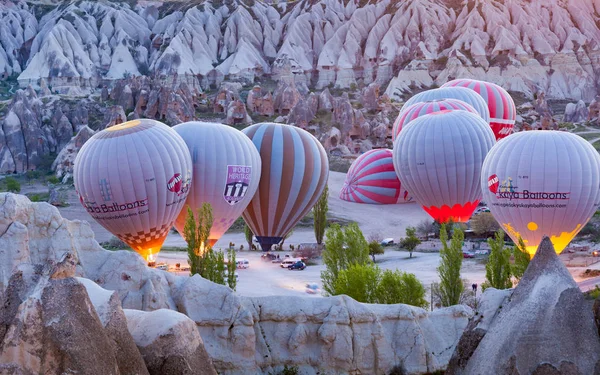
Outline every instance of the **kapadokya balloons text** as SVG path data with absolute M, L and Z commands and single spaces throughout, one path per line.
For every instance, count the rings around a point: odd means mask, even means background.
M 472 106 L 480 116 L 489 126 L 490 116 L 489 110 L 486 102 L 481 96 L 472 90 L 461 87 L 446 87 L 424 91 L 413 96 L 403 105 L 402 110 L 409 107 L 415 103 L 424 102 L 435 100 L 452 99 L 460 100 Z
M 511 134 L 516 120 L 516 108 L 513 100 L 506 90 L 495 84 L 483 81 L 468 79 L 458 79 L 446 83 L 441 87 L 461 87 L 468 88 L 478 93 L 487 103 L 490 114 L 490 125 L 495 135 L 497 140 L 501 139 Z
M 556 131 L 528 131 L 516 133 L 507 137 L 493 147 L 486 158 L 482 168 L 481 182 L 484 200 L 488 205 L 492 214 L 516 244 L 520 236 L 524 241 L 528 252 L 533 256 L 544 234 L 549 236 L 557 253 L 560 253 L 584 226 L 597 209 L 600 201 L 600 155 L 585 139 L 571 133 Z
M 465 110 L 474 113 L 478 113 L 471 105 L 461 100 L 453 99 L 440 99 L 412 104 L 408 107 L 404 106 L 393 125 L 392 136 L 394 142 L 403 127 L 411 121 L 421 116 L 444 110 Z
M 358 203 L 381 204 L 392 204 L 413 202 L 412 198 L 407 191 L 403 187 L 394 170 L 392 154 L 392 150 L 386 149 L 375 149 L 367 152 L 358 157 L 352 164 L 347 174 L 346 179 L 340 193 L 340 198 L 346 201 Z
M 242 130 L 252 141 L 260 153 L 262 164 L 261 176 L 257 192 L 242 215 L 256 236 L 263 251 L 269 251 L 272 245 L 281 242 L 282 238 L 293 228 L 295 224 L 309 212 L 321 195 L 327 183 L 329 165 L 326 153 L 320 142 L 308 132 L 294 126 L 271 123 L 258 123 Z
M 192 174 L 192 164 L 190 154 L 184 141 L 175 131 L 160 122 L 144 119 L 140 119 L 113 126 L 95 134 L 83 145 L 76 158 L 74 168 L 74 184 L 82 204 L 96 221 L 146 259 L 151 259 L 154 254 L 158 253 L 176 218 L 179 214 L 187 198 Z
M 251 140 L 242 132 L 229 126 L 216 123 L 194 122 L 188 122 L 172 127 L 186 143 L 192 158 L 194 176 L 186 203 L 186 207 L 182 210 L 175 223 L 176 229 L 183 235 L 189 206 L 196 215 L 203 203 L 208 203 L 212 206 L 213 218 L 213 224 L 208 238 L 210 245 L 214 245 L 246 208 L 257 190 L 261 172 L 260 155 Z
M 455 110 L 438 112 L 420 117 L 410 122 L 401 132 L 394 145 L 393 154 L 394 166 L 400 180 L 413 197 L 434 220 L 443 223 L 451 220 L 455 222 L 467 222 L 481 199 L 480 178 L 482 165 L 485 157 L 496 141 L 489 126 L 480 116 L 465 111 Z

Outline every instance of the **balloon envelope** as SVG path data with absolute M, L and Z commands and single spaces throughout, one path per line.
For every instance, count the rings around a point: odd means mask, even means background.
M 483 98 L 472 90 L 461 87 L 446 87 L 424 91 L 413 96 L 403 105 L 402 109 L 407 108 L 413 104 L 420 102 L 425 102 L 434 100 L 455 99 L 465 102 L 473 107 L 484 121 L 489 125 L 490 117 L 489 110 L 487 104 Z
M 367 152 L 358 157 L 352 164 L 347 174 L 346 179 L 340 193 L 340 198 L 346 201 L 358 203 L 381 204 L 391 204 L 412 202 L 412 198 L 407 191 L 403 187 L 395 172 L 393 164 L 392 150 L 386 149 L 375 149 Z
M 394 166 L 400 180 L 418 203 L 438 222 L 446 222 L 451 219 L 455 222 L 467 222 L 482 197 L 480 185 L 481 166 L 486 155 L 495 142 L 493 134 L 487 123 L 477 115 L 464 111 L 455 111 L 442 111 L 420 117 L 410 122 L 402 131 L 394 144 Z
M 573 134 L 559 131 L 528 131 L 510 135 L 494 146 L 486 158 L 482 170 L 481 181 L 484 201 L 488 204 L 491 212 L 502 227 L 516 243 L 522 237 L 529 253 L 534 254 L 543 236 L 548 234 L 557 253 L 561 252 L 588 221 L 597 209 L 600 199 L 600 155 L 585 139 Z
M 490 125 L 495 135 L 497 140 L 501 139 L 511 134 L 516 120 L 516 107 L 512 98 L 503 88 L 495 84 L 488 82 L 469 79 L 456 79 L 445 84 L 441 87 L 462 87 L 471 89 L 480 95 L 487 103 L 490 114 Z
M 419 102 L 411 105 L 408 107 L 404 106 L 393 125 L 392 138 L 394 142 L 403 127 L 411 121 L 424 115 L 444 110 L 465 110 L 477 114 L 479 113 L 469 104 L 461 100 L 453 99 L 442 99 L 438 100 L 435 100 L 423 102 Z
M 242 132 L 229 126 L 216 123 L 194 122 L 188 122 L 172 127 L 186 143 L 192 158 L 194 177 L 186 203 L 186 208 L 183 209 L 175 222 L 175 226 L 180 234 L 184 235 L 185 222 L 188 214 L 187 207 L 188 205 L 196 215 L 203 203 L 211 203 L 214 222 L 209 235 L 209 244 L 214 245 L 246 208 L 257 190 L 261 172 L 260 156 L 251 140 Z
M 317 139 L 305 130 L 292 126 L 273 123 L 258 123 L 242 130 L 252 141 L 261 155 L 262 171 L 257 193 L 242 215 L 260 242 L 262 250 L 268 251 L 272 245 L 281 242 L 282 238 L 290 231 L 299 220 L 305 216 L 314 205 L 323 191 L 327 182 L 329 165 L 327 156 L 323 147 Z
M 109 231 L 129 245 L 146 259 L 160 251 L 161 246 L 186 200 L 192 175 L 190 155 L 183 140 L 175 131 L 160 122 L 144 119 L 140 119 L 113 126 L 94 135 L 82 147 L 76 158 L 74 168 L 74 183 L 82 204 L 94 219 Z

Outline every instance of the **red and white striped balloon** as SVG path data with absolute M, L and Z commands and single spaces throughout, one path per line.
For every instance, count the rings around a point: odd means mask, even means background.
M 488 105 L 490 116 L 490 125 L 497 140 L 501 139 L 511 134 L 516 120 L 516 108 L 512 98 L 505 89 L 495 84 L 488 82 L 470 79 L 457 79 L 446 83 L 441 87 L 461 87 L 468 88 L 478 93 L 485 100 Z
M 442 99 L 416 103 L 406 108 L 401 110 L 393 126 L 392 139 L 395 141 L 403 127 L 408 123 L 413 120 L 424 115 L 444 110 L 463 110 L 477 114 L 479 114 L 474 107 L 463 101 L 455 99 Z
M 413 199 L 402 185 L 396 174 L 393 163 L 392 150 L 386 149 L 374 149 L 363 154 L 355 160 L 349 170 L 345 181 L 340 193 L 340 198 L 346 201 L 358 203 L 379 204 L 391 204 L 412 202 Z

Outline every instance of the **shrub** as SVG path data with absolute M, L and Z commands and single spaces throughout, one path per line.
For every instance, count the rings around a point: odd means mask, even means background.
M 15 178 L 11 177 L 6 177 L 4 180 L 6 187 L 6 188 L 8 192 L 19 193 L 21 190 L 21 186 L 20 184 Z
M 53 175 L 47 178 L 47 181 L 52 184 L 59 184 L 60 182 L 59 178 Z

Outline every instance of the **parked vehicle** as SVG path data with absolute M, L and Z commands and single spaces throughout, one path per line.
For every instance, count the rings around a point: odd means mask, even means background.
M 468 251 L 463 251 L 463 258 L 475 258 L 475 253 Z
M 316 283 L 307 283 L 306 286 L 305 292 L 309 294 L 316 294 L 320 293 L 320 289 Z
M 272 253 L 265 253 L 261 255 L 261 260 L 266 261 L 272 261 L 277 259 L 277 255 Z
M 287 258 L 283 260 L 280 265 L 282 269 L 283 268 L 288 268 L 288 266 L 290 266 L 299 261 L 301 261 L 302 260 L 298 259 Z
M 301 261 L 298 261 L 293 264 L 289 266 L 288 265 L 288 270 L 303 270 L 306 268 L 306 264 L 305 263 Z
M 385 238 L 387 239 L 383 239 L 380 244 L 383 246 L 389 246 L 394 244 L 394 239 L 392 238 Z
M 246 259 L 239 259 L 237 260 L 236 261 L 238 270 L 239 269 L 246 269 L 250 267 L 249 261 Z
M 158 269 L 168 271 L 168 264 L 166 263 L 160 263 L 156 265 L 156 269 Z

